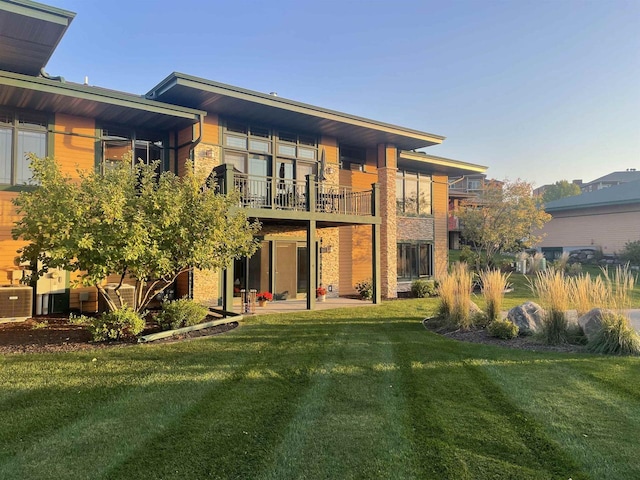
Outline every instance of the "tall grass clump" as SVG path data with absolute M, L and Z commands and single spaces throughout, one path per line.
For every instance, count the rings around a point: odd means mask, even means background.
M 499 319 L 504 297 L 504 292 L 507 287 L 510 274 L 506 274 L 498 270 L 486 270 L 480 273 L 480 278 L 482 285 L 482 293 L 486 302 L 485 312 L 489 323 Z
M 466 263 L 457 262 L 452 265 L 451 270 L 440 282 L 438 289 L 438 294 L 440 298 L 439 311 L 439 315 L 447 319 L 450 323 L 459 328 L 468 329 L 472 323 L 472 319 L 470 314 L 471 294 L 473 276 Z
M 533 291 L 545 308 L 546 312 L 543 325 L 543 336 L 545 341 L 550 344 L 557 344 L 567 342 L 567 330 L 568 324 L 565 312 L 568 310 L 570 303 L 570 290 L 569 283 L 563 272 L 550 269 L 545 271 L 537 272 L 535 278 L 532 280 L 531 287 Z
M 621 355 L 640 355 L 640 336 L 630 324 L 629 319 L 623 314 L 609 311 L 603 315 L 602 322 L 602 327 L 594 337 L 587 345 L 587 349 L 594 353 Z
M 631 293 L 635 285 L 636 279 L 627 265 L 617 267 L 611 274 L 607 268 L 603 268 L 604 282 L 607 294 L 604 306 L 609 309 L 603 314 L 601 330 L 590 340 L 587 346 L 588 350 L 595 353 L 622 355 L 640 355 L 640 337 L 631 324 L 625 310 L 631 308 Z
M 634 289 L 636 278 L 631 272 L 628 264 L 626 265 L 618 265 L 610 275 L 607 267 L 601 268 L 609 291 L 609 303 L 608 307 L 614 309 L 627 309 L 631 308 L 631 293 Z
M 608 306 L 610 296 L 609 289 L 606 282 L 599 276 L 592 278 L 588 273 L 567 279 L 570 283 L 570 296 L 571 302 L 577 312 L 578 316 L 582 316 L 593 308 L 603 308 Z
M 560 271 L 566 272 L 570 255 L 569 254 L 568 252 L 563 252 L 562 255 L 553 262 L 553 268 Z

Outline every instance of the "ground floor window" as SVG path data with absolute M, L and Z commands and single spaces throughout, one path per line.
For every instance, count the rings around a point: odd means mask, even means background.
M 412 242 L 410 243 L 397 243 L 397 276 L 398 280 L 412 280 L 420 278 L 433 276 L 433 244 L 424 242 Z

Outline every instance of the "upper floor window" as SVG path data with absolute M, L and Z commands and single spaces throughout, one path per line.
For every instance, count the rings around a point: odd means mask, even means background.
M 398 170 L 396 180 L 396 196 L 397 214 L 403 216 L 424 216 L 432 214 L 432 203 L 431 199 L 432 183 L 431 176 L 417 173 Z
M 295 158 L 307 161 L 317 161 L 317 141 L 315 137 L 307 135 L 297 134 L 289 132 L 279 131 L 277 138 L 277 156 L 282 157 Z
M 31 184 L 31 176 L 28 154 L 32 153 L 40 157 L 47 156 L 47 132 L 48 118 L 44 115 L 35 113 L 21 112 L 0 111 L 0 184 L 17 185 Z
M 271 135 L 268 129 L 262 127 L 250 125 L 235 121 L 227 121 L 224 130 L 224 145 L 229 148 L 253 152 L 261 154 L 271 154 Z
M 341 168 L 348 170 L 363 171 L 366 160 L 366 149 L 364 148 L 341 145 L 339 150 L 340 152 L 340 162 Z
M 130 161 L 132 162 L 141 161 L 147 165 L 155 161 L 160 161 L 162 167 L 162 162 L 164 158 L 164 144 L 160 135 L 156 134 L 147 134 L 137 131 L 120 127 L 104 127 L 102 133 L 102 165 L 103 171 L 113 167 L 131 156 Z

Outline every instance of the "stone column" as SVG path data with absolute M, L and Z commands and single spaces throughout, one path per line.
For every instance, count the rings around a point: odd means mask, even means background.
M 380 239 L 381 263 L 380 267 L 381 275 L 380 293 L 383 298 L 397 298 L 397 262 L 396 197 L 397 151 L 395 146 L 381 143 L 378 147 L 377 165 L 378 169 L 378 181 L 380 189 L 380 214 L 382 221 L 380 229 Z

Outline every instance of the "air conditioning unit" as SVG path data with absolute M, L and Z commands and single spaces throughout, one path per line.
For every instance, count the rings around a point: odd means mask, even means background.
M 117 283 L 105 284 L 104 288 L 112 301 L 119 307 L 127 305 L 135 309 L 135 286 L 127 284 L 122 284 L 119 290 L 119 297 L 116 291 Z M 109 310 L 109 309 L 103 295 L 99 293 L 98 296 L 98 312 L 104 312 Z
M 32 316 L 33 294 L 33 288 L 28 286 L 0 286 L 0 322 L 11 321 L 24 321 Z

